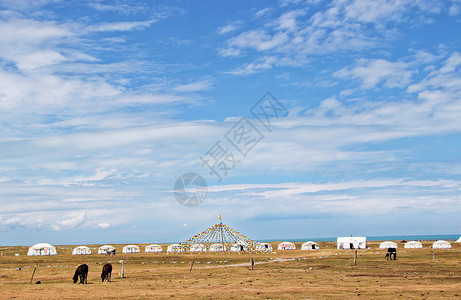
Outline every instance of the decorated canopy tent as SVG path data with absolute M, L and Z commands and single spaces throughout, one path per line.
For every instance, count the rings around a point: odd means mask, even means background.
M 124 247 L 123 246 L 122 253 L 140 253 L 140 248 L 138 246 L 134 245 L 128 245 Z
M 268 252 L 272 252 L 273 250 L 272 245 L 268 243 L 264 243 L 260 242 L 262 243 L 257 243 L 255 246 L 255 251 Z
M 424 247 L 423 246 L 421 242 L 415 241 L 410 241 L 404 244 L 404 248 L 416 249 L 420 249 Z
M 190 247 L 190 252 L 203 252 L 207 251 L 207 249 L 205 245 L 203 244 L 195 244 Z
M 179 244 L 172 244 L 167 247 L 167 252 L 170 253 L 180 253 L 185 252 L 185 250 L 184 246 L 183 246 Z
M 30 247 L 27 254 L 28 256 L 41 255 L 57 255 L 57 252 L 55 247 L 47 243 L 39 243 Z
M 455 242 L 457 243 L 461 243 L 461 237 Z
M 218 243 L 210 245 L 209 250 L 211 252 L 221 252 L 226 251 L 226 246 L 220 243 Z
M 398 245 L 394 242 L 390 241 L 386 241 L 381 243 L 380 242 L 379 249 L 398 248 Z
M 319 245 L 316 243 L 312 241 L 308 241 L 304 243 L 303 243 L 301 247 L 301 250 L 319 250 Z
M 366 237 L 338 237 L 337 240 L 337 249 L 366 249 Z
M 154 244 L 152 244 L 145 247 L 145 252 L 149 252 L 158 253 L 163 252 L 162 246 Z
M 214 244 L 220 244 L 224 246 L 218 251 L 226 251 L 226 249 L 230 249 L 232 245 L 240 243 L 246 245 L 247 245 L 247 249 L 253 249 L 255 244 L 253 240 L 221 222 L 212 226 L 198 234 L 192 237 L 188 240 L 182 244 L 189 247 L 195 244 L 203 244 L 207 246 L 209 251 L 215 251 L 216 247 L 210 248 Z M 219 216 L 219 220 L 221 221 L 221 216 Z
M 439 240 L 435 242 L 434 242 L 432 247 L 435 249 L 451 249 L 451 244 L 448 242 L 443 240 Z
M 296 250 L 296 247 L 294 243 L 288 242 L 283 242 L 279 244 L 277 248 L 279 250 Z
M 98 250 L 98 254 L 105 254 L 108 252 L 106 251 L 111 251 L 116 250 L 114 249 L 116 248 L 111 245 L 103 245 L 105 246 L 101 246 Z
M 90 255 L 91 253 L 91 249 L 89 247 L 85 246 L 79 246 L 75 248 L 74 248 L 72 252 L 72 255 Z

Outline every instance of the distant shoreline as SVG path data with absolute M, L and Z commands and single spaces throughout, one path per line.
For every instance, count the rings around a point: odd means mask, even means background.
M 420 241 L 432 241 L 439 240 L 456 241 L 461 235 L 461 234 L 457 234 L 453 235 L 413 235 L 391 236 L 366 236 L 368 242 L 377 241 L 403 241 L 401 240 L 409 241 L 413 240 Z M 117 245 L 130 244 L 166 244 L 181 243 L 177 241 L 173 242 L 156 241 L 155 239 L 151 241 L 136 242 L 130 241 L 117 241 L 87 242 L 63 243 L 46 241 L 37 241 L 40 242 L 45 242 L 50 243 L 54 245 L 66 246 L 67 245 L 73 246 L 74 245 L 94 245 L 113 244 Z M 336 242 L 337 237 L 331 237 L 327 238 L 304 238 L 282 239 L 255 239 L 256 242 L 280 242 L 282 241 L 299 242 L 313 241 L 318 242 Z M 7 247 L 24 246 L 28 247 L 34 244 L 33 242 L 29 245 L 0 245 L 0 247 Z M 363 235 L 357 234 L 356 236 L 365 236 Z

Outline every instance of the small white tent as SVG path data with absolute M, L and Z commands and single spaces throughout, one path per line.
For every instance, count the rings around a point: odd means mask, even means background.
M 457 243 L 461 243 L 461 237 L 455 242 Z
M 122 253 L 140 253 L 140 248 L 138 246 L 134 245 L 128 245 L 124 247 L 123 246 Z
M 90 255 L 91 253 L 91 249 L 89 247 L 85 246 L 79 246 L 75 248 L 74 248 L 72 252 L 72 255 Z
M 304 243 L 303 243 L 301 247 L 301 250 L 319 250 L 319 245 L 316 243 L 312 241 L 308 241 Z
M 296 247 L 294 243 L 288 242 L 283 242 L 279 244 L 277 248 L 279 250 L 296 250 Z
M 238 241 L 237 243 L 231 246 L 230 251 L 234 252 L 238 252 L 247 251 L 248 249 L 248 244 L 242 241 Z
M 379 249 L 398 248 L 398 245 L 394 242 L 390 241 L 386 241 L 381 243 L 380 242 Z
M 149 245 L 145 247 L 145 251 L 146 253 L 150 252 L 157 253 L 163 252 L 162 246 L 160 245 L 153 244 Z
M 338 237 L 337 240 L 337 249 L 366 249 L 366 237 Z
M 27 255 L 31 256 L 38 255 L 57 255 L 57 252 L 55 247 L 47 243 L 39 243 L 30 247 L 28 251 Z
M 218 243 L 210 245 L 209 250 L 211 252 L 221 252 L 226 251 L 226 247 L 223 244 Z
M 167 247 L 167 252 L 172 253 L 180 253 L 185 252 L 185 248 L 182 245 L 178 244 L 172 244 Z
M 271 245 L 272 244 L 266 243 L 257 243 L 255 247 L 255 251 L 267 252 L 271 252 L 273 249 Z
M 207 251 L 207 249 L 205 245 L 203 244 L 193 244 L 190 248 L 190 252 L 203 252 Z
M 410 241 L 404 244 L 404 248 L 411 249 L 419 249 L 423 248 L 423 246 L 421 242 L 415 241 Z
M 451 244 L 448 242 L 443 240 L 439 240 L 435 242 L 434 242 L 432 247 L 435 249 L 451 249 Z
M 106 251 L 111 251 L 115 250 L 115 247 L 114 247 L 110 245 L 105 245 L 101 246 L 98 250 L 98 254 L 105 254 L 108 252 Z

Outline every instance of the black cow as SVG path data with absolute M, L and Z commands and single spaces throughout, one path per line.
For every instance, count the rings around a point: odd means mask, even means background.
M 88 265 L 84 264 L 82 264 L 77 268 L 73 277 L 74 284 L 76 283 L 79 278 L 80 278 L 80 283 L 85 284 L 87 284 L 88 269 Z
M 106 254 L 104 255 L 110 255 L 108 256 L 112 255 L 115 255 L 116 254 L 116 250 L 114 249 L 112 250 L 106 250 Z
M 112 265 L 109 263 L 107 263 L 103 266 L 101 276 L 102 282 L 107 281 L 109 281 L 110 283 L 111 279 Z
M 394 260 L 396 260 L 397 255 L 397 251 L 396 248 L 388 248 L 388 250 L 386 256 L 385 256 L 387 260 L 392 260 L 392 255 Z

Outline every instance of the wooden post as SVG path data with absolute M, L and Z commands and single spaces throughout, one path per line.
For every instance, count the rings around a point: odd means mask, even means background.
M 357 249 L 355 249 L 354 258 L 354 265 L 356 265 L 357 261 Z
M 122 260 L 121 263 L 122 263 L 121 272 L 121 278 L 124 278 L 124 260 Z
M 190 274 L 191 273 L 194 262 L 194 259 L 191 264 L 190 270 Z
M 30 283 L 31 285 L 35 272 L 37 267 L 35 267 L 33 273 L 31 277 Z
M 250 262 L 251 266 L 251 271 L 253 271 L 254 267 L 254 260 L 255 259 L 251 258 L 251 264 Z
M 435 255 L 433 247 L 431 247 L 432 255 L 432 261 L 435 262 Z

